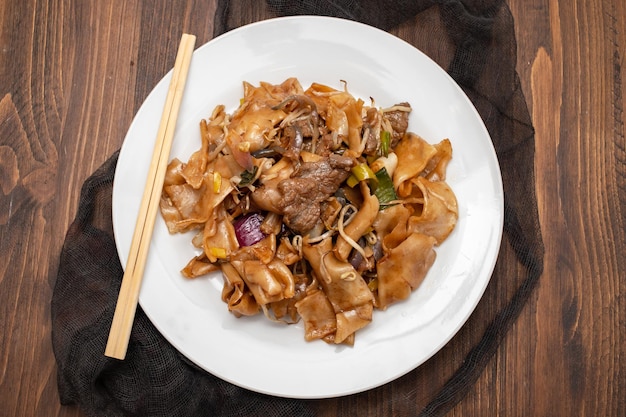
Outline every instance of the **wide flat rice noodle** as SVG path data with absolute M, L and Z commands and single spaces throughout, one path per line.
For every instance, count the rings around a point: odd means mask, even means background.
M 185 183 L 179 185 L 177 184 L 164 187 L 160 202 L 160 208 L 170 233 L 174 233 L 183 232 L 199 226 L 207 221 L 210 211 L 203 187 L 196 189 Z
M 267 265 L 257 260 L 240 261 L 230 262 L 238 271 L 255 298 L 259 305 L 264 305 L 284 299 L 293 297 L 295 290 L 295 284 L 293 276 L 288 268 L 278 260 L 273 261 Z
M 307 295 L 307 287 L 311 284 L 310 279 L 306 274 L 294 274 L 293 277 L 295 284 L 295 291 L 293 297 L 288 298 L 275 302 L 269 304 L 268 313 L 273 313 L 273 319 L 288 323 L 290 324 L 298 322 L 301 318 L 297 310 L 297 303 Z
M 405 189 L 405 183 L 420 174 L 428 164 L 432 157 L 436 155 L 437 149 L 419 136 L 413 133 L 406 133 L 395 149 L 395 152 L 398 158 L 398 162 L 392 178 L 394 186 L 399 197 L 405 197 L 409 194 Z
M 303 93 L 303 89 L 296 78 L 290 78 L 276 86 L 262 81 L 259 86 L 255 87 L 248 83 L 244 83 L 244 95 L 243 102 L 234 114 L 228 127 L 227 142 L 232 151 L 237 152 L 241 143 L 246 144 L 247 152 L 253 152 L 267 147 L 277 132 L 276 126 L 284 119 L 287 114 L 283 109 L 273 108 L 290 96 Z
M 337 313 L 336 317 L 337 321 L 337 331 L 335 335 L 335 343 L 339 343 L 342 342 L 348 344 L 353 344 L 353 339 L 351 342 L 347 340 L 350 336 L 354 335 L 356 331 L 366 326 L 372 321 L 373 309 L 373 303 L 368 303 L 366 304 L 360 305 L 351 310 L 344 311 Z
M 441 244 L 449 235 L 454 230 L 458 217 L 458 207 L 456 197 L 454 193 L 445 181 L 440 181 L 431 182 L 419 176 L 414 182 L 423 195 L 424 201 L 423 207 L 420 214 L 411 216 L 408 221 L 408 229 L 412 232 L 417 232 L 426 234 L 435 237 L 437 244 Z
M 305 329 L 305 340 L 309 341 L 319 339 L 323 339 L 333 334 L 333 340 L 337 327 L 336 314 L 330 302 L 323 291 L 316 290 L 309 293 L 301 300 L 296 303 L 296 307 L 298 312 L 302 318 Z
M 329 130 L 334 132 L 348 144 L 349 149 L 354 151 L 358 154 L 362 152 L 361 145 L 361 130 L 363 125 L 362 112 L 364 103 L 361 99 L 357 99 L 349 93 L 345 91 L 341 91 L 328 86 L 317 83 L 313 83 L 305 92 L 316 104 L 317 110 L 324 119 Z
M 230 263 L 223 263 L 221 266 L 224 283 L 221 296 L 222 300 L 227 304 L 229 310 L 237 317 L 254 315 L 258 313 L 260 309 L 255 299 L 251 293 L 247 288 L 243 280 L 236 269 Z
M 269 264 L 275 257 L 276 253 L 276 235 L 271 234 L 252 245 L 240 247 L 236 252 L 232 253 L 231 259 L 244 261 L 247 260 L 258 260 L 265 264 Z
M 362 152 L 361 145 L 361 129 L 363 125 L 362 115 L 363 101 L 355 98 L 349 93 L 331 95 L 329 101 L 326 122 L 330 130 L 338 132 L 340 136 L 345 136 L 349 149 L 359 154 Z
M 411 210 L 402 204 L 397 204 L 379 212 L 373 226 L 377 233 L 378 237 L 382 243 L 384 253 L 387 253 L 405 240 L 410 232 L 407 227 L 407 224 L 411 214 Z
M 230 221 L 223 205 L 220 205 L 212 211 L 211 221 L 206 222 L 202 237 L 203 239 L 203 246 L 205 253 L 212 262 L 217 262 L 216 252 L 224 251 L 224 258 L 239 248 L 239 244 L 236 238 L 234 227 Z
M 444 139 L 434 146 L 437 151 L 424 169 L 424 177 L 431 181 L 445 181 L 447 167 L 452 158 L 452 146 L 449 139 Z
M 170 175 L 170 184 L 164 186 L 160 202 L 160 209 L 170 233 L 182 232 L 199 227 L 208 221 L 213 209 L 222 203 L 225 198 L 233 191 L 233 187 L 229 180 L 231 173 L 232 163 L 227 159 L 220 158 L 219 162 L 209 165 L 216 172 L 223 171 L 217 178 L 212 174 L 204 175 L 202 184 L 199 188 L 195 188 L 187 183 L 178 184 L 175 180 L 177 177 L 174 171 L 179 169 L 178 165 L 172 165 L 172 171 Z
M 398 224 L 405 224 L 411 212 L 403 204 L 396 204 L 379 211 L 376 218 L 373 223 L 373 227 L 378 235 L 379 239 L 383 240 L 385 236 L 392 232 L 396 228 Z
M 364 202 L 350 223 L 344 227 L 344 233 L 355 242 L 371 227 L 379 212 L 379 201 L 377 197 L 369 194 L 368 187 L 364 185 L 363 192 Z M 342 235 L 338 236 L 335 246 L 335 253 L 340 260 L 346 261 L 352 249 L 351 244 L 346 241 Z
M 290 242 L 288 238 L 282 237 L 276 251 L 276 257 L 282 261 L 286 265 L 292 265 L 301 260 L 302 258 L 297 250 Z
M 436 253 L 433 248 L 436 242 L 433 237 L 417 233 L 411 233 L 404 241 L 394 248 L 383 258 L 377 263 L 378 285 L 378 307 L 384 310 L 391 304 L 409 297 L 410 293 L 420 285 L 436 258 Z
M 351 334 L 368 324 L 371 320 L 371 314 L 368 318 L 365 310 L 359 308 L 368 304 L 373 305 L 373 296 L 367 285 L 360 274 L 349 263 L 339 260 L 332 251 L 332 244 L 329 238 L 316 245 L 303 245 L 304 256 L 308 260 L 319 279 L 320 283 L 334 310 L 337 315 L 343 315 L 337 323 L 337 333 L 334 340 L 335 343 L 342 343 Z M 354 314 L 345 314 L 352 310 L 360 310 Z
M 187 183 L 195 189 L 199 188 L 202 186 L 205 173 L 207 168 L 209 152 L 209 146 L 208 137 L 204 135 L 201 135 L 201 147 L 191 155 L 189 159 L 183 168 L 181 173 Z
M 186 182 L 185 178 L 182 174 L 183 169 L 185 164 L 177 158 L 173 158 L 167 166 L 164 181 L 164 186 L 178 185 L 183 184 Z
M 206 275 L 207 274 L 219 270 L 220 268 L 209 260 L 203 252 L 201 255 L 196 256 L 190 260 L 187 264 L 181 271 L 182 275 L 187 278 L 194 278 Z

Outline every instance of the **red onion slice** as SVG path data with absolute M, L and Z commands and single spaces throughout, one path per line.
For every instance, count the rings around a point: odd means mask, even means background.
M 265 216 L 259 213 L 250 213 L 236 219 L 234 223 L 235 233 L 240 246 L 251 246 L 263 239 L 265 235 L 260 228 Z

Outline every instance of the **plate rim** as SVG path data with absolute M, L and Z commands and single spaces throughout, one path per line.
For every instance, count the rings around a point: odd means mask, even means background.
M 368 390 L 385 384 L 411 371 L 429 359 L 452 339 L 465 324 L 480 301 L 491 279 L 498 255 L 503 234 L 504 218 L 504 196 L 501 173 L 498 159 L 490 136 L 478 111 L 465 93 L 443 68 L 423 52 L 404 40 L 380 29 L 355 21 L 335 17 L 315 16 L 289 16 L 262 20 L 242 26 L 220 35 L 210 40 L 196 49 L 194 55 L 216 43 L 252 28 L 288 21 L 315 21 L 317 25 L 332 22 L 356 26 L 369 31 L 373 30 L 396 41 L 400 41 L 418 53 L 441 71 L 458 91 L 469 109 L 482 127 L 486 135 L 498 175 L 493 179 L 499 191 L 499 213 L 498 223 L 495 228 L 497 244 L 492 253 L 490 265 L 487 265 L 488 277 L 482 281 L 482 287 L 477 289 L 479 294 L 473 303 L 468 309 L 468 313 L 448 336 L 442 339 L 438 347 L 428 356 L 414 366 L 407 369 L 403 372 L 360 388 L 347 390 L 343 392 L 318 394 L 279 392 L 272 390 L 266 390 L 261 387 L 244 384 L 227 376 L 216 374 L 207 369 L 206 365 L 189 356 L 168 337 L 167 330 L 163 328 L 162 323 L 155 322 L 149 310 L 144 309 L 145 313 L 161 334 L 182 354 L 204 370 L 218 377 L 236 385 L 261 393 L 282 397 L 312 399 L 338 397 Z M 157 90 L 167 83 L 173 71 L 169 70 L 155 86 L 146 97 L 136 113 L 124 139 L 120 152 L 120 158 L 123 162 L 124 150 L 137 119 L 139 119 L 143 108 Z M 116 219 L 115 212 L 120 203 L 116 201 L 116 186 L 121 180 L 118 176 L 119 159 L 114 178 L 112 209 L 115 240 L 121 262 L 124 268 L 126 254 L 121 251 L 118 241 L 120 233 L 116 228 Z M 144 308 L 144 301 L 140 294 L 139 304 Z M 321 345 L 321 349 L 328 348 Z

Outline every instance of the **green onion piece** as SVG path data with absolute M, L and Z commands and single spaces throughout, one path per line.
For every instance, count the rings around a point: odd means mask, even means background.
M 390 148 L 391 140 L 391 133 L 388 131 L 381 131 L 380 144 L 380 151 L 382 156 L 388 156 Z
M 378 185 L 375 190 L 374 195 L 379 199 L 380 211 L 388 207 L 394 205 L 390 203 L 398 199 L 397 195 L 394 189 L 393 183 L 385 167 L 384 167 L 375 173 L 378 181 Z
M 365 163 L 360 163 L 352 168 L 351 171 L 358 181 L 368 180 L 372 180 L 376 178 L 376 176 L 369 166 Z
M 357 176 L 351 175 L 350 175 L 346 181 L 346 183 L 350 188 L 354 188 L 359 182 L 356 177 Z
M 245 170 L 240 174 L 241 180 L 238 185 L 242 187 L 249 185 L 253 182 L 255 177 L 258 170 L 258 166 L 254 166 L 252 171 Z
M 362 181 L 367 181 L 369 186 L 372 188 L 376 187 L 378 181 L 376 175 L 372 170 L 367 163 L 360 163 L 352 168 L 350 177 L 347 180 L 347 185 L 353 188 L 357 184 Z

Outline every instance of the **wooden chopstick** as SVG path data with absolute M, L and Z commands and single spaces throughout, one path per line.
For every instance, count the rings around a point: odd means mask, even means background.
M 156 216 L 177 120 L 196 39 L 195 35 L 183 34 L 180 43 L 158 132 L 146 183 L 132 240 L 128 259 L 123 278 L 105 351 L 105 355 L 114 358 L 121 359 L 125 358 L 136 309 Z

